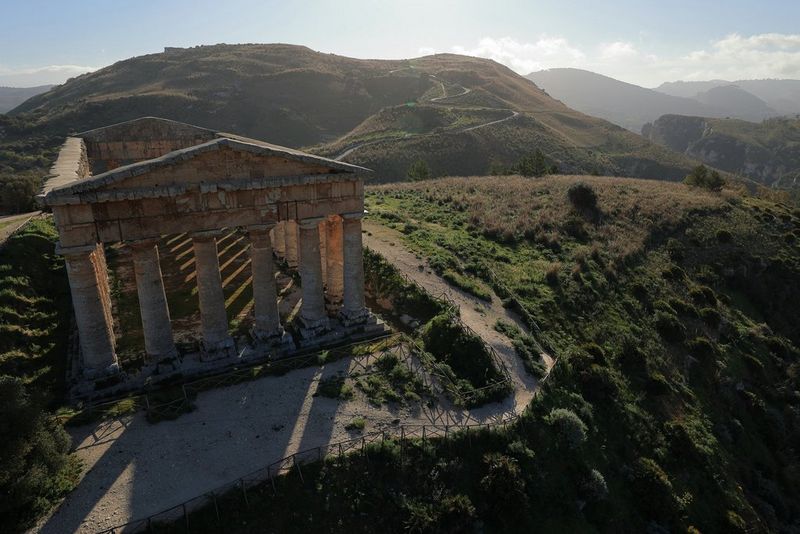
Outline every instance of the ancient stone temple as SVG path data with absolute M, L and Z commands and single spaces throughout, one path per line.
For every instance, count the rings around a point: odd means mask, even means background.
M 80 345 L 80 375 L 89 381 L 119 372 L 104 245 L 121 242 L 130 247 L 144 335 L 144 349 L 150 362 L 178 361 L 156 241 L 164 234 L 188 233 L 192 239 L 201 323 L 200 357 L 202 361 L 236 360 L 244 351 L 229 334 L 216 240 L 222 229 L 245 228 L 248 235 L 253 287 L 253 326 L 248 350 L 251 354 L 284 355 L 301 348 L 318 347 L 383 332 L 383 327 L 365 306 L 361 232 L 363 210 L 363 168 L 255 140 L 158 118 L 143 118 L 74 135 L 66 140 L 40 199 L 52 209 L 59 236 L 57 252 L 65 257 Z M 274 256 L 299 272 L 302 295 L 300 310 L 293 325 L 282 325 L 277 305 Z

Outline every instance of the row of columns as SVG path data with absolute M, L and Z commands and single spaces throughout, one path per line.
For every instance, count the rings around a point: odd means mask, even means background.
M 329 316 L 337 316 L 346 327 L 365 321 L 370 315 L 365 307 L 361 228 L 362 213 L 348 213 L 340 216 L 285 221 L 248 227 L 253 284 L 254 312 L 253 336 L 259 341 L 280 340 L 284 334 L 279 315 L 272 255 L 285 260 L 290 268 L 297 267 L 301 277 L 302 295 L 298 332 L 304 337 L 320 335 L 329 329 Z M 65 256 L 83 357 L 84 371 L 89 378 L 117 370 L 108 280 L 103 247 L 98 245 L 60 250 Z M 144 334 L 146 352 L 152 361 L 161 362 L 177 356 L 160 265 L 156 238 L 130 242 Z M 235 344 L 228 331 L 228 322 L 218 258 L 217 241 L 220 231 L 206 231 L 192 234 L 201 320 L 203 354 L 210 360 L 235 354 Z

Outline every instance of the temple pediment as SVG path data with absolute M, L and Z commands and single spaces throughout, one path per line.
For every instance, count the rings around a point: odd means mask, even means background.
M 336 180 L 369 171 L 364 168 L 253 139 L 156 118 L 144 118 L 82 133 L 68 139 L 53 170 L 53 176 L 45 187 L 41 197 L 46 205 L 57 205 L 174 195 L 197 189 L 220 188 L 230 190 L 274 187 L 323 181 L 330 175 L 337 175 Z

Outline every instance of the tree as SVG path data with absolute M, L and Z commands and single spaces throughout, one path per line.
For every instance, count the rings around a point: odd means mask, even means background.
M 430 172 L 427 162 L 421 159 L 417 159 L 409 168 L 407 174 L 408 178 L 413 181 L 419 181 L 424 180 L 430 178 Z
M 726 181 L 724 180 L 717 170 L 710 170 L 702 164 L 700 164 L 691 171 L 683 180 L 684 184 L 692 186 L 704 188 L 713 191 L 717 191 L 721 190 Z
M 538 148 L 532 155 L 524 156 L 520 161 L 518 165 L 518 170 L 521 175 L 526 176 L 531 176 L 540 177 L 548 174 L 548 167 L 543 154 Z
M 3 517 L 4 527 L 11 531 L 24 530 L 59 498 L 74 487 L 79 470 L 77 460 L 69 454 L 70 438 L 61 425 L 50 418 L 31 397 L 20 379 L 9 376 L 0 376 L 0 436 L 0 483 L 0 517 Z

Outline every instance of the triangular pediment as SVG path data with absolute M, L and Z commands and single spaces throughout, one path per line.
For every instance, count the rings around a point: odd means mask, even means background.
M 269 182 L 273 179 L 285 183 L 287 179 L 321 175 L 354 174 L 370 171 L 364 168 L 268 143 L 231 134 L 213 132 L 214 138 L 196 145 L 171 151 L 161 156 L 132 163 L 52 189 L 45 197 L 45 203 L 56 204 L 61 200 L 104 192 L 158 190 L 173 188 L 183 190 L 199 187 L 230 186 L 250 181 Z M 113 131 L 113 137 L 117 138 L 120 131 Z

